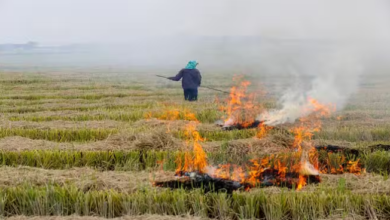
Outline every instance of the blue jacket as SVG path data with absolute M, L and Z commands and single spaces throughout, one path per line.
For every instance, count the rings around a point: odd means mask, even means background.
M 201 84 L 201 80 L 202 78 L 200 73 L 199 70 L 195 69 L 182 69 L 177 75 L 173 77 L 170 77 L 168 78 L 174 81 L 179 81 L 181 78 L 182 80 L 182 88 L 185 89 L 197 89 Z

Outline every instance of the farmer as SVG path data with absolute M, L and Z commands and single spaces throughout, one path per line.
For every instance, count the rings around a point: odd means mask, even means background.
M 169 77 L 169 79 L 174 81 L 178 81 L 182 78 L 182 87 L 184 91 L 184 96 L 185 100 L 191 101 L 195 101 L 197 100 L 198 92 L 198 88 L 201 84 L 201 75 L 199 71 L 196 67 L 199 64 L 195 61 L 189 61 L 189 62 L 185 68 L 180 71 L 177 75 L 173 77 Z

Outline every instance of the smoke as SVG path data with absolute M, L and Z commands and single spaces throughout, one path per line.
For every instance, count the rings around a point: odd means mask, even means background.
M 264 120 L 267 124 L 272 125 L 287 123 L 292 123 L 297 119 L 308 115 L 314 111 L 314 107 L 309 99 L 314 99 L 322 104 L 336 106 L 337 109 L 342 109 L 345 105 L 348 99 L 358 88 L 360 80 L 360 76 L 364 73 L 364 58 L 363 54 L 368 52 L 359 47 L 348 47 L 347 45 L 339 46 L 328 51 L 314 52 L 310 54 L 310 58 L 306 57 L 296 60 L 290 70 L 296 81 L 290 88 L 286 89 L 280 100 L 282 107 L 281 109 L 271 111 L 259 116 L 259 120 Z M 309 80 L 302 80 L 305 76 L 311 76 Z
M 29 41 L 36 41 L 43 44 L 59 44 L 82 43 L 99 45 L 99 51 L 84 55 L 90 59 L 96 55 L 96 64 L 106 60 L 111 63 L 118 62 L 162 68 L 183 65 L 189 60 L 197 59 L 205 70 L 224 67 L 235 71 L 246 70 L 247 75 L 260 70 L 264 74 L 273 74 L 287 71 L 277 66 L 285 65 L 284 60 L 300 51 L 295 50 L 296 45 L 316 46 L 316 44 L 324 44 L 341 40 L 360 39 L 382 40 L 389 39 L 389 3 L 385 0 L 358 1 L 354 0 L 331 1 L 327 0 L 297 0 L 293 1 L 279 0 L 212 0 L 185 1 L 179 0 L 108 1 L 102 0 L 64 0 L 60 1 L 42 0 L 27 1 L 21 0 L 0 0 L 0 24 L 1 30 L 0 43 L 23 43 Z
M 310 112 L 302 110 L 309 108 L 308 98 L 313 98 L 324 104 L 333 103 L 339 110 L 344 107 L 349 97 L 358 89 L 360 76 L 364 74 L 385 73 L 389 71 L 390 9 L 388 0 L 359 1 L 355 0 L 296 0 L 292 1 L 282 0 L 197 0 L 196 2 L 179 0 L 108 1 L 102 0 L 64 0 L 60 1 L 44 0 L 25 1 L 21 0 L 0 0 L 0 43 L 24 43 L 32 40 L 45 45 L 82 44 L 82 49 L 72 46 L 76 52 L 62 51 L 56 48 L 57 53 L 45 53 L 20 56 L 4 55 L 0 52 L 1 66 L 10 63 L 17 66 L 63 65 L 74 66 L 83 64 L 96 68 L 102 65 L 118 67 L 141 67 L 159 71 L 180 69 L 190 60 L 198 60 L 206 84 L 208 72 L 218 72 L 242 73 L 253 76 L 275 76 L 288 75 L 294 79 L 289 85 L 281 87 L 280 109 L 258 116 L 272 125 L 288 122 L 292 122 Z
M 330 43 L 320 43 L 316 42 L 312 43 L 305 42 L 294 47 L 285 47 L 281 50 L 289 53 L 282 53 L 283 62 L 279 62 L 294 80 L 289 87 L 283 88 L 283 92 L 279 102 L 281 108 L 277 110 L 273 110 L 260 115 L 258 119 L 266 121 L 267 124 L 274 125 L 285 123 L 291 123 L 301 117 L 307 116 L 315 110 L 309 99 L 314 99 L 323 104 L 328 104 L 335 105 L 337 110 L 342 110 L 351 95 L 358 90 L 361 76 L 379 73 L 385 69 L 388 70 L 388 65 L 379 60 L 388 57 L 388 53 L 382 52 L 389 49 L 389 42 L 383 39 L 379 40 L 381 36 L 386 36 L 390 33 L 390 29 L 386 26 L 389 20 L 384 19 L 376 22 L 370 21 L 373 25 L 369 27 L 351 22 L 352 29 L 339 29 L 343 36 L 350 36 L 346 39 L 340 37 L 340 34 L 334 34 L 334 40 Z M 351 33 L 362 33 L 355 36 Z
M 310 95 L 317 97 L 321 100 L 334 102 L 341 108 L 350 93 L 354 91 L 361 68 L 369 72 L 368 68 L 373 68 L 372 59 L 358 57 L 363 53 L 360 46 L 361 42 L 367 47 L 375 46 L 375 67 L 382 66 L 375 71 L 385 72 L 389 68 L 388 61 L 389 53 L 385 46 L 389 45 L 390 33 L 389 1 L 385 0 L 372 0 L 368 1 L 346 0 L 335 1 L 325 0 L 272 0 L 212 0 L 185 1 L 181 0 L 106 1 L 102 0 L 60 0 L 56 1 L 46 0 L 25 1 L 21 0 L 0 0 L 0 43 L 24 43 L 30 41 L 36 41 L 42 45 L 87 44 L 90 51 L 65 53 L 61 51 L 57 54 L 34 54 L 22 56 L 8 56 L 0 54 L 1 64 L 12 63 L 18 66 L 25 64 L 36 66 L 59 63 L 63 65 L 75 66 L 83 64 L 97 68 L 102 65 L 117 67 L 142 67 L 162 71 L 179 70 L 190 60 L 197 60 L 207 83 L 207 73 L 221 73 L 226 71 L 254 76 L 274 75 L 288 75 L 296 77 L 296 82 L 287 88 L 283 87 L 283 91 L 288 91 L 281 99 L 284 111 L 305 105 L 305 98 Z M 303 81 L 299 79 L 308 75 L 315 76 L 315 80 Z M 279 116 L 283 113 L 272 113 Z M 12 62 L 15 58 L 20 62 Z M 292 115 L 284 118 L 294 118 Z M 378 41 L 381 46 L 376 47 Z M 358 53 L 353 52 L 358 48 Z M 322 96 L 337 97 L 328 98 Z

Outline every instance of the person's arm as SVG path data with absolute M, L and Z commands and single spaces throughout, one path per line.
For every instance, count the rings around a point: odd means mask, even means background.
M 175 81 L 179 81 L 182 77 L 183 75 L 183 71 L 181 70 L 176 76 L 172 77 L 168 77 L 168 79 Z
M 201 72 L 198 72 L 199 78 L 198 76 L 199 80 L 198 86 L 200 86 L 201 85 L 202 77 L 200 73 Z

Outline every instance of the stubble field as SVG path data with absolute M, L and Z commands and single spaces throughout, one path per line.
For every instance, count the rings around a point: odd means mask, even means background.
M 298 191 L 281 187 L 254 188 L 246 192 L 234 192 L 232 196 L 225 193 L 204 193 L 200 190 L 171 190 L 153 186 L 154 181 L 173 179 L 178 156 L 183 153 L 186 143 L 185 125 L 189 122 L 183 112 L 193 112 L 198 122 L 197 131 L 205 140 L 200 143 L 207 154 L 208 162 L 215 165 L 228 163 L 241 164 L 259 156 L 285 152 L 294 138 L 293 134 L 285 132 L 289 127 L 282 127 L 258 138 L 256 129 L 224 131 L 213 123 L 225 115 L 220 110 L 229 95 L 201 88 L 198 103 L 184 103 L 180 84 L 154 77 L 150 72 L 132 74 L 101 71 L 38 72 L 6 71 L 0 72 L 0 215 L 12 219 L 44 219 L 36 216 L 49 216 L 45 219 L 93 219 L 108 218 L 131 219 L 202 219 L 206 218 L 237 219 L 390 219 L 390 181 L 387 176 L 390 169 L 390 153 L 385 151 L 368 152 L 359 158 L 366 172 L 361 173 L 321 174 L 321 183 L 314 185 L 309 184 Z M 390 77 L 374 77 L 364 76 L 358 93 L 352 96 L 344 110 L 336 112 L 322 120 L 322 129 L 314 134 L 312 141 L 313 145 L 335 145 L 348 148 L 367 150 L 369 146 L 390 144 Z M 290 79 L 285 77 L 260 77 L 245 77 L 253 83 L 250 87 L 253 93 L 260 94 L 256 99 L 269 109 L 278 107 L 277 101 L 281 88 L 288 87 Z M 234 85 L 231 74 L 226 73 L 204 75 L 204 85 L 227 91 Z M 179 112 L 173 119 L 168 113 L 172 111 Z

